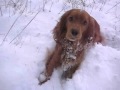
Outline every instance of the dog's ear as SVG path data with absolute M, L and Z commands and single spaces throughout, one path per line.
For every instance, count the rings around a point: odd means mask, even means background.
M 93 38 L 93 42 L 102 42 L 102 37 L 100 31 L 100 27 L 98 23 L 94 18 L 90 16 L 89 21 L 88 29 L 86 30 L 85 35 L 86 40 L 87 39 L 91 37 Z
M 59 42 L 60 42 L 60 40 L 64 38 L 67 30 L 66 26 L 67 18 L 72 11 L 73 10 L 70 10 L 66 12 L 61 16 L 60 20 L 55 27 L 53 31 L 54 37 L 55 40 Z
M 99 41 L 101 43 L 103 41 L 103 37 L 101 36 L 100 27 L 97 21 L 93 18 L 94 20 L 94 37 L 93 41 L 98 43 Z

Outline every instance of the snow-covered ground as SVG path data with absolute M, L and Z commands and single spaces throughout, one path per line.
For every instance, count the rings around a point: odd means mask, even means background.
M 11 7 L 10 10 L 5 8 L 2 4 L 4 0 L 0 0 L 1 9 L 0 13 L 2 9 L 2 16 L 0 16 L 0 72 L 0 90 L 120 90 L 120 34 L 120 0 L 93 0 L 97 3 L 90 2 L 90 0 L 86 1 L 86 7 L 80 7 L 89 12 L 89 14 L 95 18 L 98 22 L 100 24 L 101 30 L 105 38 L 105 45 L 97 44 L 90 49 L 86 54 L 85 58 L 79 69 L 75 73 L 73 78 L 66 81 L 61 81 L 60 74 L 59 70 L 55 70 L 50 80 L 44 84 L 40 86 L 38 79 L 39 75 L 45 67 L 45 57 L 47 48 L 52 48 L 55 43 L 52 36 L 52 30 L 56 24 L 60 17 L 64 12 L 62 9 L 68 10 L 71 9 L 71 3 L 66 3 L 67 0 L 32 0 L 28 0 L 31 6 L 29 6 L 27 10 L 20 16 L 19 11 L 13 16 Z M 48 1 L 45 5 L 45 10 L 39 12 L 35 18 L 34 17 L 38 11 L 38 9 L 43 8 L 43 1 Z M 16 19 L 18 18 L 16 22 L 5 39 L 5 36 Z M 32 22 L 25 28 L 26 26 L 32 19 Z

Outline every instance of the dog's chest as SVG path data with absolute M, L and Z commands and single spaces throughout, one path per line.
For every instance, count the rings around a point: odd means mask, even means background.
M 77 59 L 78 49 L 79 43 L 78 42 L 76 43 L 70 42 L 72 41 L 64 40 L 62 43 L 63 50 L 62 53 L 61 57 L 62 65 L 63 70 L 65 71 L 73 66 L 77 64 Z
M 78 55 L 79 57 L 83 50 L 84 50 L 91 46 L 93 41 L 93 37 L 90 37 L 86 40 L 88 41 L 84 44 L 82 44 L 78 41 L 79 42 L 74 42 L 64 39 L 62 42 L 63 52 L 62 50 L 61 61 L 63 70 L 66 71 L 68 69 L 69 69 L 77 64 Z

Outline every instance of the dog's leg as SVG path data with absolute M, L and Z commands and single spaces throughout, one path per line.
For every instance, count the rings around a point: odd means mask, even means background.
M 78 53 L 77 58 L 78 56 L 77 60 L 77 64 L 73 66 L 67 70 L 63 72 L 62 77 L 63 79 L 72 78 L 73 75 L 78 68 L 79 66 L 80 68 L 80 65 L 83 59 L 84 55 L 84 49 L 83 51 Z
M 73 75 L 77 69 L 78 69 L 79 65 L 74 65 L 76 66 L 73 66 L 66 71 L 63 72 L 62 77 L 63 79 L 72 78 L 73 76 Z
M 47 71 L 47 68 L 51 61 L 54 54 L 54 52 L 50 53 L 51 52 L 47 52 L 47 58 L 46 56 L 47 61 L 46 64 L 46 68 L 41 74 L 40 72 L 39 80 L 40 82 L 39 83 L 40 85 L 44 83 L 48 80 L 49 80 L 49 78 L 46 71 Z
M 46 64 L 46 69 L 44 73 L 45 78 L 43 78 L 45 79 L 41 81 L 40 79 L 40 84 L 42 84 L 48 80 L 49 80 L 51 75 L 52 75 L 54 68 L 58 67 L 60 65 L 61 55 L 62 51 L 62 47 L 58 44 L 57 44 L 55 49 L 53 53 L 48 60 Z

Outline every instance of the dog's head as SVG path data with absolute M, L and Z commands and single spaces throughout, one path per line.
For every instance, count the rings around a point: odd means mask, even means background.
M 72 10 L 66 13 L 70 13 L 69 14 L 66 18 L 66 37 L 65 35 L 66 39 L 67 39 L 71 41 L 81 40 L 79 39 L 81 39 L 84 32 L 88 29 L 90 16 L 89 15 L 87 12 L 81 10 L 75 9 L 76 10 Z
M 99 26 L 95 19 L 90 16 L 86 11 L 78 9 L 73 9 L 71 10 L 70 10 L 63 14 L 61 18 L 59 23 L 57 25 L 54 30 L 54 37 L 58 40 L 65 38 L 71 41 L 81 40 L 82 38 L 86 38 L 90 36 L 93 36 L 93 34 L 95 30 L 95 29 L 99 29 Z

